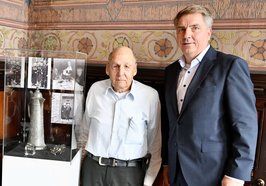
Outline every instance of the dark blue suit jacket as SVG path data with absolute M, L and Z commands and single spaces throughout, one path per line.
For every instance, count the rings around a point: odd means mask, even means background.
M 168 158 L 165 163 L 168 163 L 169 169 L 170 182 L 174 184 L 178 171 L 181 169 L 185 179 L 189 186 L 213 186 L 220 185 L 222 177 L 226 175 L 243 180 L 249 180 L 250 178 L 255 156 L 258 129 L 257 122 L 257 113 L 255 105 L 255 98 L 253 88 L 247 63 L 241 58 L 219 52 L 210 47 L 200 64 L 187 90 L 181 111 L 178 113 L 176 96 L 177 82 L 181 67 L 177 61 L 167 67 L 165 73 L 165 99 L 168 125 L 166 135 L 168 139 Z

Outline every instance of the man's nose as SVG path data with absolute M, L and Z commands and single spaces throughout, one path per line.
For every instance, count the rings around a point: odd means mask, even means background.
M 119 75 L 125 74 L 124 73 L 124 68 L 120 66 L 118 70 Z
M 190 28 L 186 28 L 184 32 L 184 38 L 186 39 L 191 38 L 192 32 Z

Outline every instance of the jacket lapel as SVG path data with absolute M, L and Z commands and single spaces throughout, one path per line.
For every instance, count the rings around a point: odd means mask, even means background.
M 211 46 L 210 48 L 205 55 L 200 63 L 200 64 L 189 86 L 186 93 L 182 107 L 181 112 L 180 110 L 180 115 L 183 113 L 191 99 L 194 95 L 197 90 L 200 86 L 203 81 L 207 76 L 213 65 L 215 64 L 214 61 L 216 58 L 216 52 Z

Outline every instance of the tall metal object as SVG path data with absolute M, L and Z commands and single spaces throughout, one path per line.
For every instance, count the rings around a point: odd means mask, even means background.
M 42 96 L 42 93 L 38 90 L 40 89 L 35 89 L 37 90 L 33 93 L 34 92 L 30 91 L 30 128 L 28 142 L 29 143 L 35 146 L 36 150 L 41 150 L 45 148 L 46 146 L 44 139 L 44 128 L 43 119 L 44 121 L 43 114 L 43 104 L 45 100 Z

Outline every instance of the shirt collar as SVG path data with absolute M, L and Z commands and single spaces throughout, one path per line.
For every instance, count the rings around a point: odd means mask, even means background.
M 196 58 L 192 60 L 190 68 L 194 67 L 195 66 L 200 63 L 210 47 L 210 45 L 208 45 Z M 179 60 L 180 66 L 183 68 L 185 65 L 185 59 L 183 55 Z
M 136 88 L 136 84 L 135 80 L 133 80 L 130 91 L 128 93 L 125 97 L 125 98 L 129 97 L 130 99 L 134 100 L 134 94 L 135 96 L 137 91 Z M 111 84 L 111 81 L 110 78 L 105 92 L 105 95 L 109 94 L 107 93 L 115 94 L 115 92 Z

